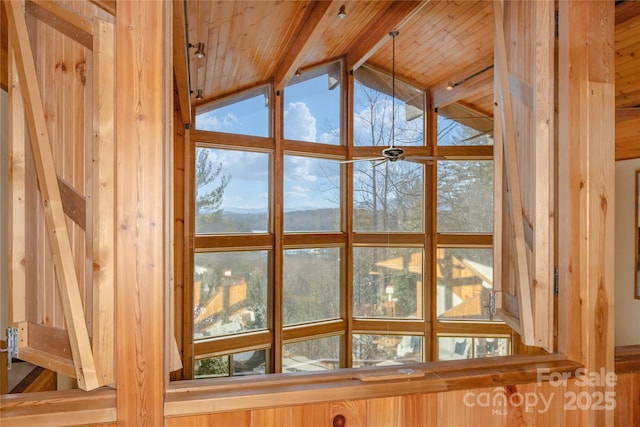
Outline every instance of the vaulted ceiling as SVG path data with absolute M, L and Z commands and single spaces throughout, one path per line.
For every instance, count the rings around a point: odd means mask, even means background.
M 184 109 L 269 81 L 281 89 L 297 71 L 304 72 L 315 65 L 343 57 L 349 71 L 365 63 L 390 73 L 392 53 L 389 31 L 397 29 L 395 70 L 398 78 L 431 91 L 436 107 L 458 100 L 486 114 L 492 114 L 493 80 L 493 21 L 491 1 L 456 0 L 396 1 L 342 0 L 338 1 L 280 0 L 227 1 L 175 0 L 174 5 L 174 63 L 180 103 Z M 640 1 L 618 0 L 616 4 L 616 104 L 618 115 L 616 142 L 629 147 L 639 145 L 640 129 Z M 0 2 L 0 87 L 7 89 L 7 30 L 4 2 Z M 194 49 L 187 49 L 186 44 L 205 43 L 206 58 L 195 58 Z M 196 101 L 190 90 L 202 89 L 203 101 Z M 115 2 L 91 0 L 101 4 L 112 4 L 111 12 L 117 7 Z M 446 91 L 447 82 L 460 83 L 452 90 Z M 343 19 L 338 16 L 342 5 L 346 14 Z M 640 149 L 635 149 L 629 155 L 640 155 Z
M 466 83 L 475 90 L 464 98 L 482 112 L 490 113 L 492 108 L 493 21 L 491 1 L 451 1 L 226 1 L 208 2 L 186 0 L 187 35 L 189 43 L 205 42 L 206 57 L 201 59 L 194 56 L 194 48 L 189 51 L 191 90 L 201 89 L 205 102 L 268 81 L 273 81 L 277 88 L 282 88 L 295 73 L 334 59 L 345 58 L 347 69 L 352 70 L 365 62 L 390 73 L 392 64 L 392 40 L 388 33 L 392 30 L 400 30 L 396 40 L 395 72 L 397 77 L 421 88 L 443 91 L 449 81 L 458 82 L 477 72 L 483 72 L 474 78 L 484 84 L 479 85 L 469 79 Z M 340 19 L 339 12 L 343 5 L 346 16 Z

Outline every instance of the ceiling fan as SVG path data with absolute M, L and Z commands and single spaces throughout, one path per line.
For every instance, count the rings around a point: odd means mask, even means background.
M 392 39 L 392 103 L 393 101 L 391 128 L 391 142 L 390 146 L 382 150 L 381 156 L 366 158 L 347 160 L 342 161 L 341 163 L 352 163 L 362 161 L 369 161 L 374 162 L 374 167 L 387 162 L 395 162 L 401 160 L 424 164 L 432 164 L 436 160 L 443 160 L 446 158 L 442 156 L 421 156 L 415 155 L 405 156 L 402 148 L 395 146 L 395 39 L 399 32 L 398 30 L 389 31 L 389 35 Z

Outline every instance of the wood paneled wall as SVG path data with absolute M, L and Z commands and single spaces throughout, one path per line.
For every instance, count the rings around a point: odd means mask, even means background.
M 606 400 L 600 400 L 599 395 L 584 394 L 576 380 L 568 380 L 565 385 L 548 382 L 489 388 L 483 388 L 428 394 L 418 394 L 375 399 L 334 402 L 310 405 L 280 407 L 247 411 L 214 413 L 198 416 L 167 418 L 166 427 L 187 427 L 225 425 L 237 427 L 288 426 L 322 427 L 331 426 L 336 415 L 343 415 L 348 427 L 387 427 L 391 426 L 416 427 L 459 427 L 472 426 L 495 427 L 570 427 L 581 425 L 576 417 L 586 405 L 596 408 L 607 405 Z M 640 372 L 619 374 L 615 391 L 615 427 L 640 426 Z

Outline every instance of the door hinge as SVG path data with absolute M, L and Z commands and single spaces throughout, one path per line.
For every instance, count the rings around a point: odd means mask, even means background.
M 10 370 L 12 365 L 12 359 L 18 357 L 18 332 L 17 328 L 7 327 L 6 329 L 7 343 L 7 347 L 4 349 L 0 349 L 0 352 L 6 352 L 7 362 L 7 369 Z
M 557 266 L 554 271 L 554 295 L 556 295 L 556 297 L 559 293 L 559 270 Z

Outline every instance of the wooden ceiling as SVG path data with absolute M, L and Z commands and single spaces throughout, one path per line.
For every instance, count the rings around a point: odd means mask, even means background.
M 392 62 L 392 40 L 388 33 L 397 28 L 400 32 L 396 40 L 396 76 L 421 88 L 444 89 L 448 81 L 459 81 L 493 63 L 493 23 L 491 2 L 463 0 L 449 1 L 281 1 L 224 1 L 210 2 L 186 0 L 187 34 L 189 43 L 205 42 L 206 57 L 198 60 L 189 49 L 191 90 L 201 89 L 205 102 L 268 81 L 273 81 L 277 88 L 282 88 L 295 73 L 334 59 L 345 58 L 349 71 L 365 62 L 390 73 Z M 488 113 L 492 110 L 492 91 L 490 85 L 474 94 L 472 101 L 479 109 Z M 487 76 L 477 76 L 485 82 L 492 83 L 492 74 L 490 69 Z M 341 20 L 337 15 L 344 4 L 346 16 Z
M 640 107 L 640 1 L 627 1 L 617 5 L 616 14 L 615 44 L 616 54 L 616 107 L 621 108 Z
M 229 1 L 175 0 L 176 21 L 182 21 L 182 38 L 174 32 L 174 45 L 184 45 L 176 52 L 188 52 L 190 76 L 184 59 L 184 84 L 178 84 L 183 98 L 188 98 L 189 87 L 186 81 L 191 79 L 191 90 L 202 89 L 204 100 L 196 102 L 191 93 L 191 106 L 270 81 L 282 88 L 298 69 L 302 72 L 315 65 L 343 57 L 349 70 L 366 63 L 390 73 L 392 56 L 390 30 L 399 29 L 400 33 L 396 40 L 396 76 L 401 79 L 432 92 L 435 105 L 440 106 L 458 100 L 486 114 L 492 114 L 493 54 L 493 23 L 491 2 L 486 0 L 374 1 L 363 0 L 317 1 L 299 0 L 277 1 Z M 617 142 L 629 147 L 640 146 L 640 112 L 640 0 L 616 1 L 616 105 L 618 109 Z M 0 87 L 7 89 L 7 29 L 4 2 L 0 2 Z M 206 55 L 204 59 L 195 58 L 193 49 L 185 49 L 187 43 L 205 42 Z M 450 92 L 444 89 L 449 82 L 465 81 Z M 633 148 L 624 158 L 640 156 L 639 148 Z M 344 19 L 338 18 L 338 12 L 344 4 L 346 15 Z M 91 0 L 95 3 L 113 5 L 109 12 L 115 11 L 115 3 Z
M 388 32 L 397 28 L 395 70 L 398 78 L 433 92 L 436 107 L 463 98 L 465 103 L 486 114 L 492 114 L 493 54 L 493 22 L 491 1 L 465 0 L 397 1 L 310 1 L 306 0 L 284 1 L 209 1 L 185 0 L 187 43 L 205 42 L 206 58 L 195 58 L 194 49 L 189 49 L 189 60 L 192 101 L 195 105 L 271 81 L 279 88 L 283 88 L 294 73 L 334 59 L 344 58 L 349 71 L 365 62 L 390 74 L 392 59 L 392 44 Z M 640 107 L 640 2 L 629 0 L 616 3 L 616 108 Z M 463 82 L 453 91 L 445 91 L 448 82 Z M 193 100 L 196 89 L 202 89 L 203 101 Z M 337 16 L 342 5 L 347 16 L 341 19 Z

